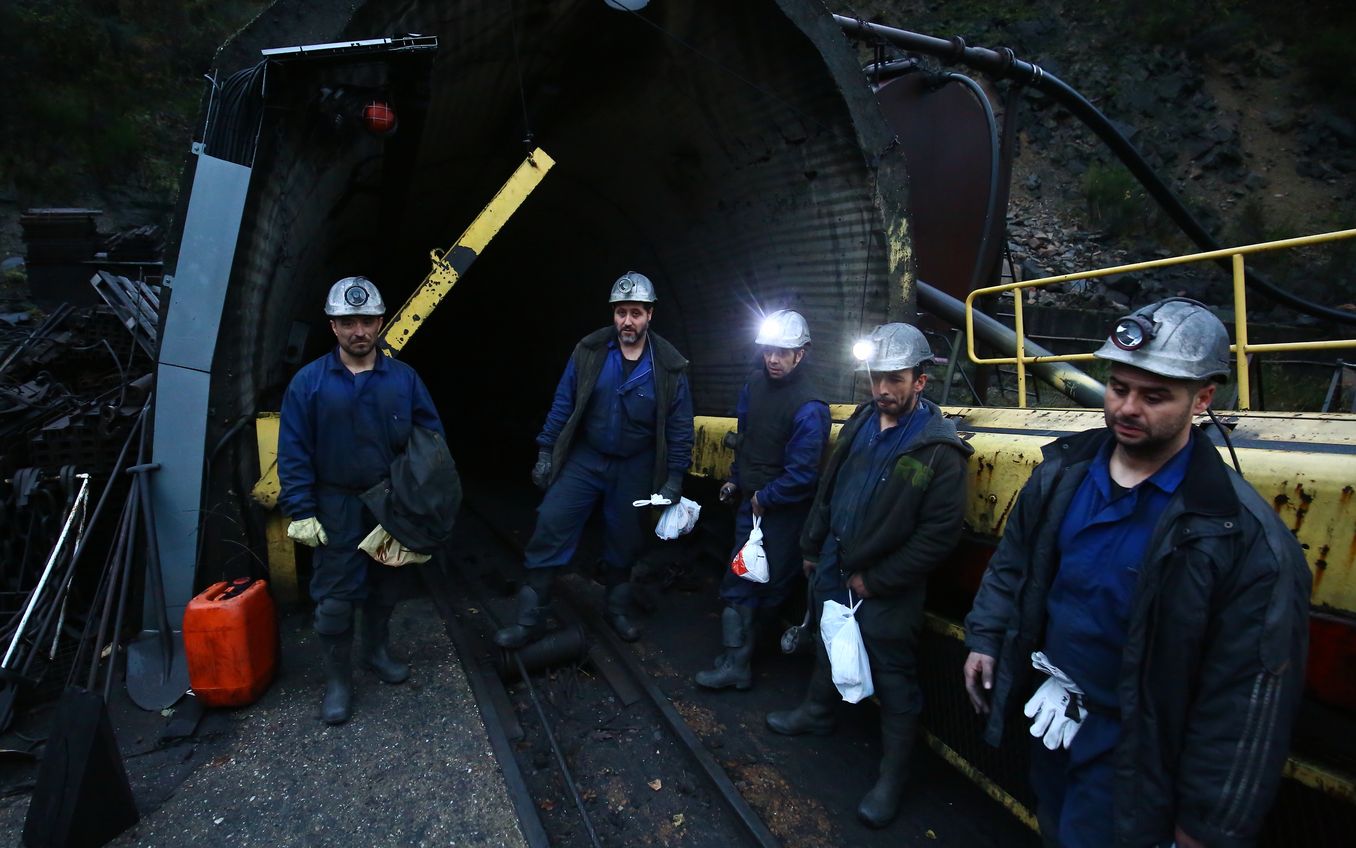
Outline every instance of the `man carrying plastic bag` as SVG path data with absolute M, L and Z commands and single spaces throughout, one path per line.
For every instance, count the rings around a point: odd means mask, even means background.
M 721 619 L 721 650 L 712 667 L 696 673 L 695 682 L 704 688 L 747 690 L 752 684 L 752 657 L 759 632 L 767 629 L 780 605 L 793 594 L 803 593 L 798 540 L 814 495 L 830 427 L 829 409 L 804 366 L 811 340 L 808 325 L 801 314 L 783 309 L 764 318 L 754 342 L 761 348 L 759 366 L 750 374 L 736 404 L 738 430 L 730 479 L 720 487 L 721 502 L 737 503 L 734 549 L 719 590 L 724 606 Z M 755 537 L 763 558 L 743 554 Z M 765 567 L 760 581 L 748 565 L 760 561 Z
M 860 370 L 867 371 L 874 399 L 860 406 L 841 431 L 821 481 L 800 541 L 804 564 L 822 609 L 821 641 L 807 695 L 796 709 L 768 714 L 767 723 L 773 731 L 788 735 L 832 733 L 836 701 L 860 699 L 871 684 L 880 702 L 883 753 L 878 781 L 858 805 L 858 817 L 869 826 L 883 827 L 897 815 L 923 700 L 917 681 L 915 649 L 921 624 L 927 576 L 949 556 L 960 536 L 964 509 L 966 460 L 972 449 L 958 438 L 954 426 L 933 403 L 920 397 L 928 379 L 920 367 L 932 357 L 921 331 L 902 323 L 882 325 L 854 347 Z M 858 626 L 861 642 L 853 656 L 853 641 L 829 630 Z M 870 669 L 853 669 L 864 647 Z M 846 621 L 841 608 L 846 600 L 855 611 Z M 839 654 L 831 669 L 827 646 Z

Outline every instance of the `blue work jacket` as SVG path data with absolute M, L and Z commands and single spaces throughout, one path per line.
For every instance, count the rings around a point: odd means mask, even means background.
M 379 352 L 373 370 L 353 375 L 343 364 L 336 349 L 303 367 L 293 378 L 283 399 L 278 448 L 278 468 L 281 485 L 279 505 L 285 514 L 297 519 L 316 516 L 318 490 L 326 489 L 356 495 L 385 478 L 394 459 L 404 450 L 415 425 L 443 433 L 443 428 L 426 386 L 411 367 Z

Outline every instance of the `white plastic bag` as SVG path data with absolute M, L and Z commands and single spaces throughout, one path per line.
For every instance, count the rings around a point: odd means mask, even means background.
M 873 694 L 874 688 L 868 657 L 854 614 L 861 605 L 861 600 L 849 607 L 831 600 L 825 602 L 820 624 L 820 632 L 830 660 L 833 682 L 845 701 L 849 703 L 856 703 Z
M 688 533 L 693 529 L 700 513 L 701 505 L 683 496 L 679 502 L 666 507 L 660 516 L 656 526 L 656 533 L 659 538 L 665 540 L 672 540 Z
M 755 583 L 768 583 L 769 573 L 767 559 L 762 543 L 761 518 L 755 515 L 749 538 L 731 562 L 731 571 L 738 576 Z

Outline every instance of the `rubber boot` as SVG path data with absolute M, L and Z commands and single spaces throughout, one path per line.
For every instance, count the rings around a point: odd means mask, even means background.
M 860 803 L 857 812 L 859 819 L 865 824 L 874 828 L 882 828 L 889 824 L 897 815 L 902 798 L 916 732 L 918 714 L 890 714 L 882 713 L 881 720 L 883 748 L 878 780 Z
M 728 649 L 718 657 L 714 668 L 698 672 L 695 676 L 695 682 L 704 688 L 719 689 L 733 687 L 740 691 L 750 689 L 752 682 L 751 659 L 755 644 L 754 621 L 755 608 L 745 606 L 726 606 L 722 613 L 722 645 Z
M 635 610 L 633 588 L 630 582 L 621 582 L 606 588 L 606 620 L 620 638 L 628 642 L 634 642 L 641 636 L 641 630 L 633 620 L 636 614 Z
M 520 648 L 543 635 L 547 626 L 547 608 L 551 599 L 551 590 L 554 576 L 551 570 L 541 569 L 529 569 L 525 584 L 518 590 L 516 623 L 499 629 L 494 636 L 494 641 L 500 648 L 513 649 Z
M 351 716 L 353 691 L 351 653 L 353 634 L 351 629 L 339 635 L 319 635 L 323 653 L 322 660 L 327 682 L 321 708 L 321 718 L 326 724 L 337 725 L 346 722 Z
M 373 671 L 382 682 L 389 684 L 400 684 L 408 679 L 410 672 L 409 665 L 393 660 L 388 651 L 389 623 L 394 607 L 377 605 L 369 603 L 363 607 L 363 638 L 359 658 L 361 665 Z
M 776 733 L 793 736 L 805 734 L 826 735 L 832 733 L 836 725 L 834 713 L 835 706 L 841 697 L 832 681 L 832 676 L 828 658 L 821 643 L 816 652 L 816 660 L 805 698 L 800 705 L 791 710 L 768 713 L 766 717 L 767 726 Z

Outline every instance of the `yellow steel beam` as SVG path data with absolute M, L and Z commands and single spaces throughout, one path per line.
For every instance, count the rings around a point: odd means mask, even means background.
M 269 577 L 275 601 L 290 604 L 298 600 L 299 590 L 293 541 L 285 534 L 289 519 L 275 509 L 280 491 L 280 484 L 277 471 L 277 449 L 280 417 L 278 413 L 265 412 L 256 417 L 256 437 L 262 474 L 250 493 L 253 499 L 271 510 L 266 522 L 266 533 Z
M 551 157 L 538 147 L 529 155 L 467 228 L 453 247 L 441 254 L 436 250 L 431 252 L 432 269 L 383 329 L 386 353 L 393 355 L 403 349 L 414 334 L 506 222 L 542 180 L 555 163 Z

